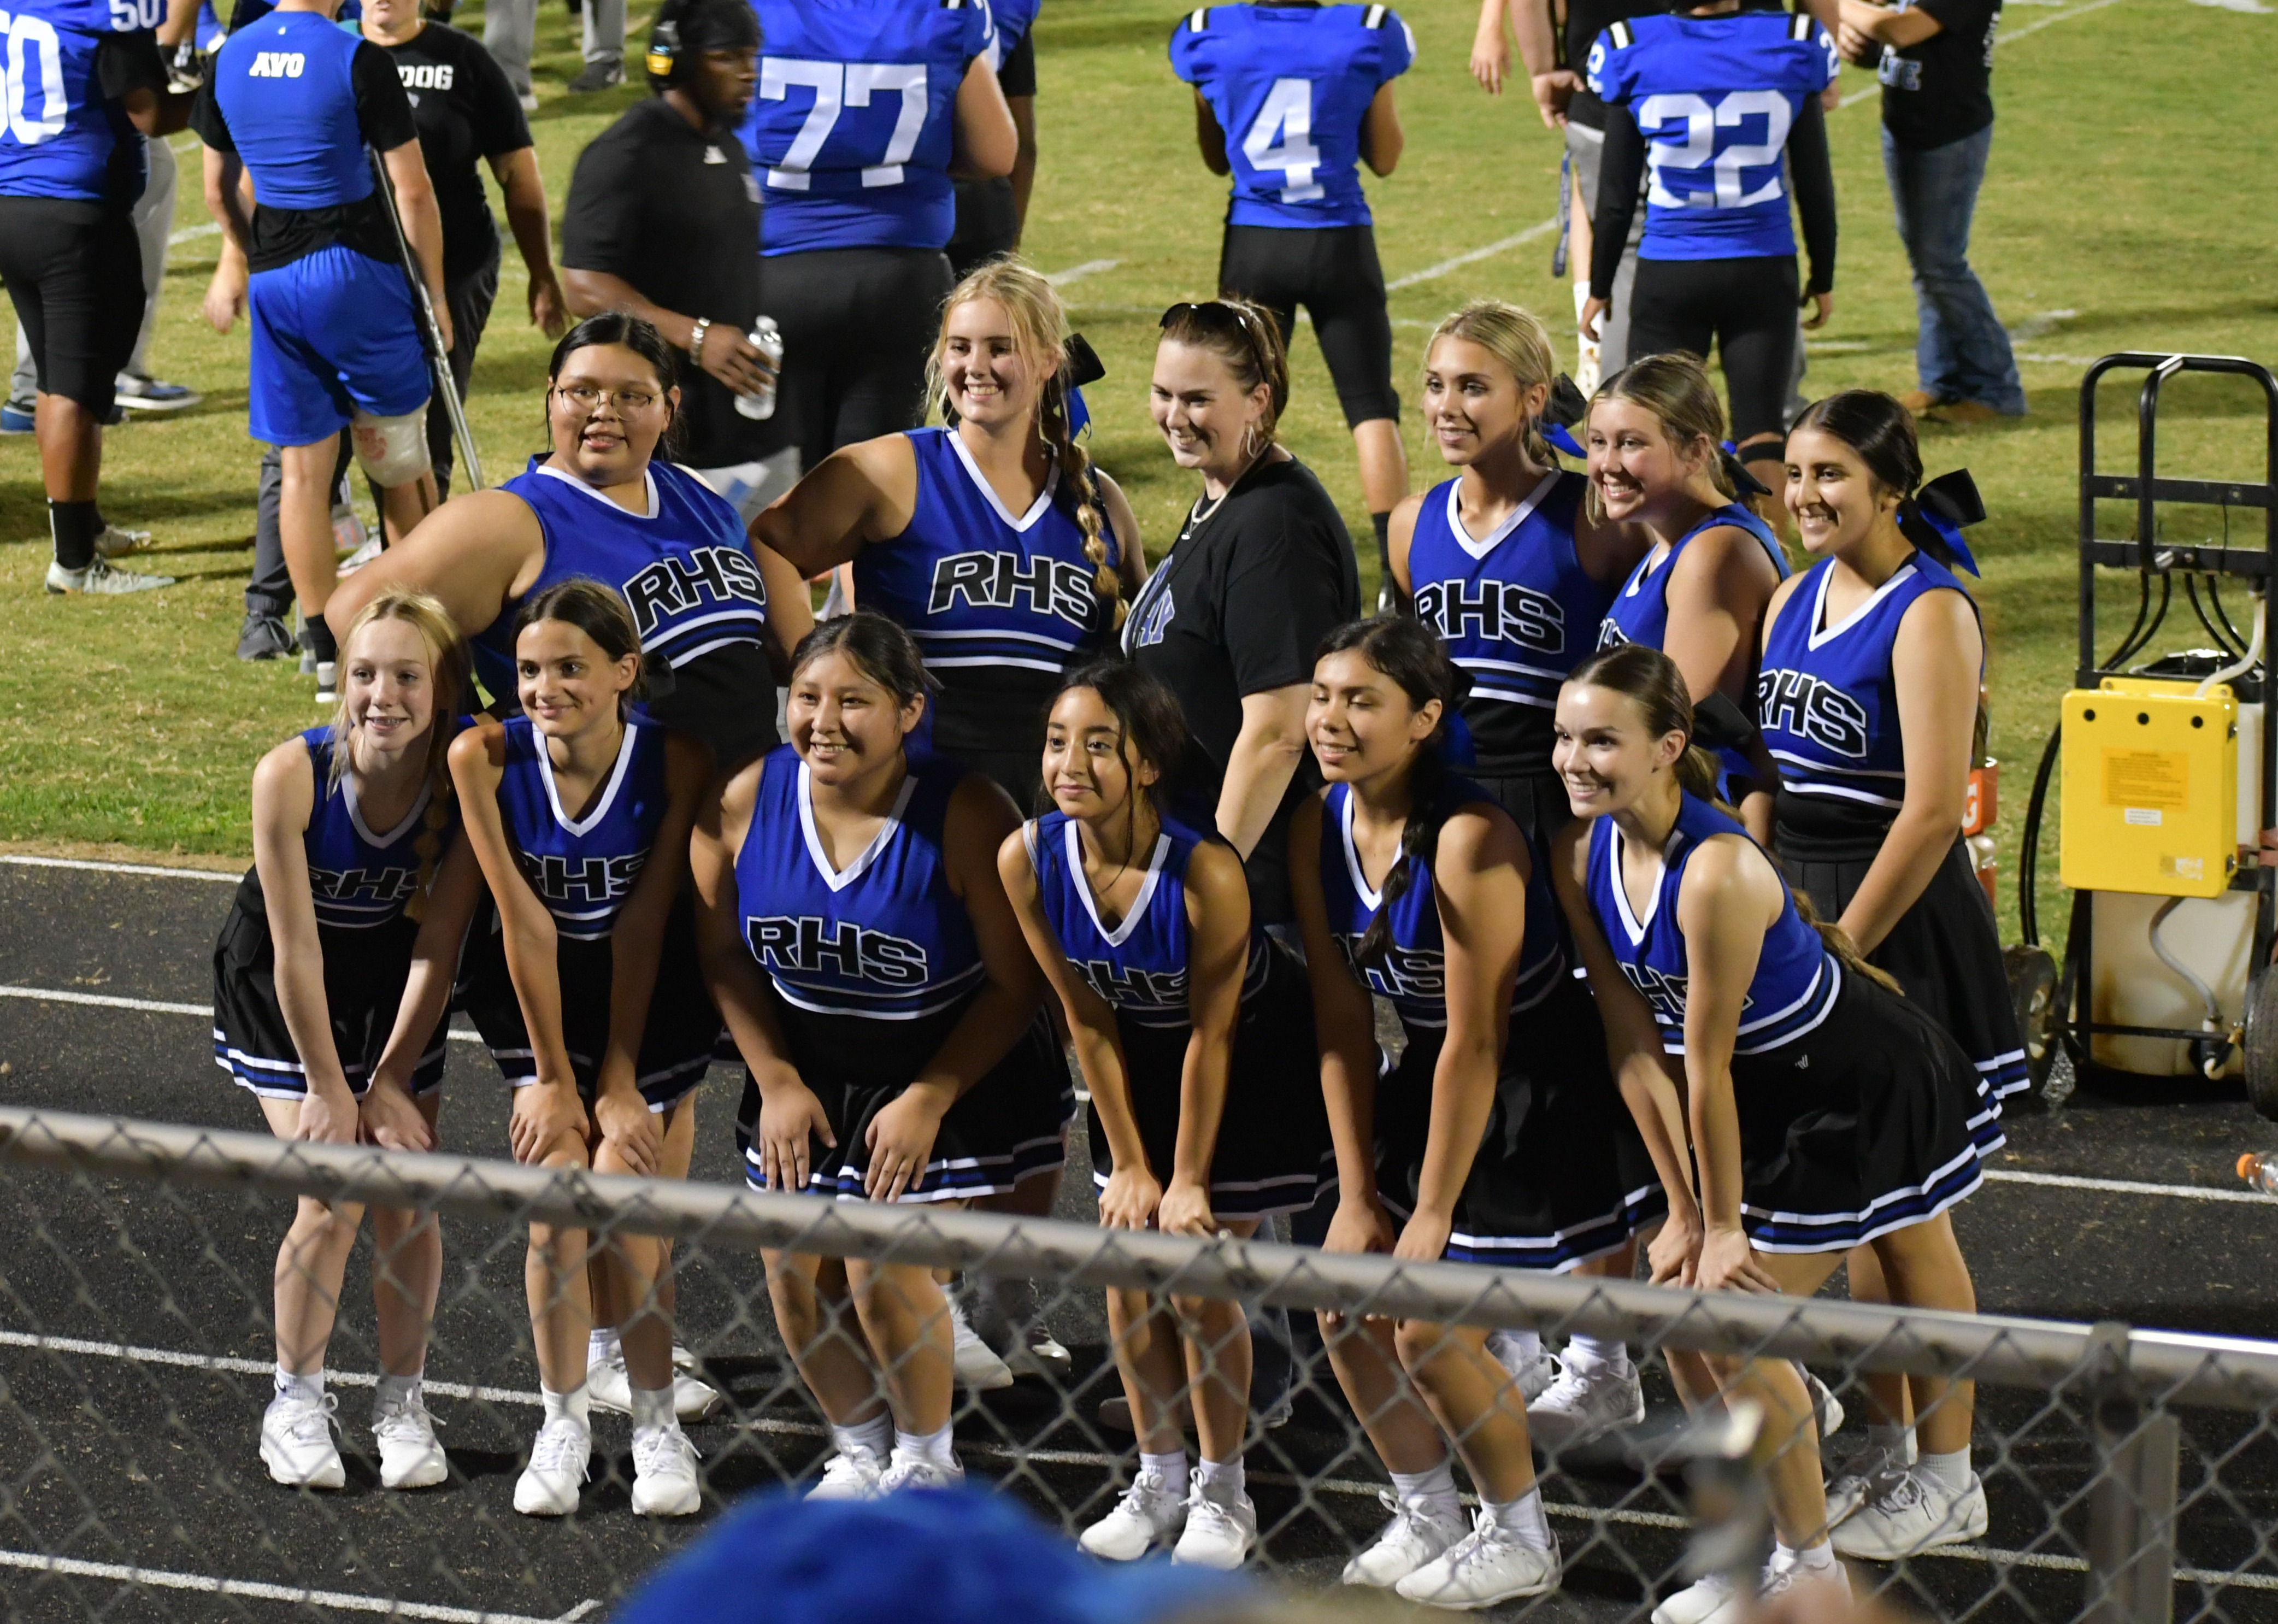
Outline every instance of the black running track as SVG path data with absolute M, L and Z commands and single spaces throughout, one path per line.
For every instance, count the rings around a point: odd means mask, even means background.
M 353 1266 L 332 1360 L 350 1481 L 329 1496 L 271 1485 L 254 1447 L 272 1356 L 267 1305 L 284 1205 L 230 1193 L 4 1172 L 0 1199 L 0 1618 L 48 1620 L 368 1618 L 396 1601 L 400 1616 L 469 1621 L 485 1611 L 531 1620 L 596 1617 L 657 1561 L 699 1534 L 725 1502 L 811 1474 L 823 1452 L 818 1419 L 790 1379 L 753 1258 L 683 1252 L 679 1324 L 731 1401 L 719 1418 L 692 1427 L 713 1496 L 702 1518 L 661 1525 L 630 1514 L 629 1424 L 598 1416 L 596 1474 L 577 1517 L 550 1524 L 515 1515 L 510 1493 L 537 1417 L 516 1231 L 454 1222 L 428 1381 L 454 1471 L 447 1486 L 414 1496 L 380 1490 L 366 1421 L 371 1390 L 339 1379 L 376 1369 L 365 1262 Z M 11 1103 L 257 1130 L 258 1109 L 210 1063 L 209 953 L 231 894 L 218 881 L 0 863 L 0 1098 Z M 2278 1252 L 2278 1206 L 2007 1181 L 1991 1183 L 1957 1214 L 1982 1305 L 1987 1311 L 2278 1337 L 2270 1262 Z M 2071 1415 L 2036 1392 L 1984 1390 L 1977 1452 L 1993 1506 L 1986 1549 L 1915 1562 L 1895 1576 L 1894 1598 L 1957 1617 L 2068 1620 L 2079 1606 L 2088 1441 Z M 2000 1171 L 2230 1191 L 2236 1153 L 2278 1140 L 2242 1103 L 2164 1084 L 2129 1095 L 2083 1092 L 2061 1112 L 2014 1122 Z M 1074 1522 L 1106 1509 L 1124 1441 L 1095 1428 L 1096 1402 L 1115 1390 L 1097 1302 L 1069 1295 L 1048 1316 L 1078 1360 L 1073 1400 L 1035 1381 L 960 1406 L 959 1445 L 970 1472 Z M 2278 1619 L 2278 1567 L 2259 1534 L 2278 1523 L 2278 1446 L 2259 1418 L 2196 1411 L 2184 1416 L 2182 1567 L 2241 1575 L 2242 1583 L 2178 1585 L 2176 1618 Z M 1543 1616 L 1609 1620 L 1630 1615 L 1680 1551 L 1681 1485 L 1640 1475 L 1631 1444 L 1601 1448 L 1545 1478 L 1552 1506 L 1609 1508 L 1605 1521 L 1555 1514 L 1568 1562 L 1565 1587 Z M 1331 1400 L 1304 1395 L 1291 1423 L 1250 1451 L 1251 1478 L 1275 1563 L 1291 1578 L 1324 1582 L 1382 1516 L 1371 1491 L 1381 1475 Z M 503 1156 L 506 1094 L 479 1047 L 453 1043 L 442 1121 L 447 1150 Z M 740 1073 L 716 1072 L 701 1099 L 695 1177 L 735 1177 L 730 1124 Z M 1089 1222 L 1092 1208 L 1079 1136 L 1062 1214 Z M 56 1000 L 53 993 L 195 1006 L 184 1014 Z M 1666 1387 L 1649 1372 L 1650 1435 L 1673 1413 Z M 84 1565 L 65 1574 L 26 1567 L 40 1555 Z M 124 1353 L 68 1349 L 60 1338 L 125 1346 Z M 2054 1504 L 2070 1537 L 2041 1539 Z M 2039 1564 L 2008 1563 L 1999 1553 L 2030 1547 Z M 447 1383 L 493 1393 L 438 1397 Z

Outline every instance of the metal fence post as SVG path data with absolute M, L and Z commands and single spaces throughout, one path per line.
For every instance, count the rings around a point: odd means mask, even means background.
M 2090 1571 L 2083 1624 L 2172 1624 L 2176 1514 L 2181 1428 L 2174 1416 L 2161 1409 L 2147 1413 L 2128 1365 L 2129 1327 L 2107 1321 L 2092 1328 L 2088 1367 L 2098 1475 L 2090 1490 L 2091 1512 L 2087 1553 Z

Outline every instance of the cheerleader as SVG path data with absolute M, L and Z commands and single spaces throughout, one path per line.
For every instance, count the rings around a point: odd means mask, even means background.
M 1689 353 L 1649 356 L 1609 378 L 1592 402 L 1586 429 L 1592 512 L 1640 527 L 1653 542 L 1617 593 L 1599 631 L 1600 648 L 1632 641 L 1660 648 L 1677 663 L 1696 705 L 1720 693 L 1746 710 L 1751 701 L 1757 640 L 1772 593 L 1790 573 L 1785 555 L 1771 529 L 1737 498 L 1741 484 L 1764 494 L 1737 461 L 1721 451 L 1724 417 L 1703 364 Z M 1725 770 L 1725 794 L 1760 843 L 1769 839 L 1774 769 L 1730 747 L 1720 753 Z
M 451 975 L 481 881 L 458 829 L 445 760 L 468 683 L 457 631 L 434 600 L 396 589 L 369 602 L 343 631 L 341 702 L 332 724 L 281 744 L 263 757 L 252 781 L 256 864 L 242 882 L 215 950 L 215 1062 L 257 1097 L 271 1130 L 280 1138 L 425 1150 L 433 1147 Z M 260 1426 L 260 1453 L 274 1482 L 335 1490 L 345 1482 L 323 1370 L 347 1262 L 363 1219 L 363 1207 L 303 1198 L 280 1251 L 275 1280 L 276 1390 Z M 447 1467 L 422 1397 L 421 1373 L 442 1268 L 440 1231 L 432 1214 L 375 1207 L 375 1298 L 382 1369 L 371 1416 L 384 1487 L 412 1490 L 442 1483 Z
M 1340 1196 L 1326 1248 L 1562 1271 L 1620 1251 L 1659 1211 L 1653 1184 L 1627 1185 L 1620 1139 L 1632 1135 L 1598 1046 L 1587 994 L 1570 974 L 1543 865 L 1514 823 L 1479 785 L 1449 775 L 1446 757 L 1462 679 L 1438 641 L 1414 621 L 1383 617 L 1345 626 L 1326 641 L 1315 669 L 1306 728 L 1328 786 L 1301 808 L 1292 831 L 1294 893 L 1311 970 Z M 1340 1325 L 1328 1316 L 1323 1332 L 1340 1384 L 1394 1480 L 1393 1521 L 1342 1576 L 1435 1605 L 1478 1609 L 1556 1587 L 1561 1567 L 1530 1462 L 1529 1416 L 1482 1329 L 1408 1321 Z M 1370 995 L 1389 999 L 1409 1035 L 1400 1063 L 1380 1076 Z M 1473 1529 L 1464 1532 L 1448 1452 L 1452 1440 L 1482 1498 Z M 1606 1361 L 1626 1359 L 1617 1344 L 1588 1344 Z
M 1828 397 L 1808 410 L 1788 442 L 1786 502 L 1816 563 L 1772 597 L 1758 682 L 1758 718 L 1781 774 L 1775 831 L 1786 878 L 1953 1038 L 1975 1066 L 1978 1086 L 1971 1125 L 1987 1149 L 2002 1143 L 1999 1118 L 2006 1099 L 2024 1100 L 2029 1082 L 1993 915 L 1959 831 L 1978 718 L 1984 641 L 1975 606 L 1954 571 L 1975 569 L 1957 525 L 1982 516 L 1966 474 L 1948 474 L 1924 489 L 1912 417 L 1891 396 L 1857 389 Z M 1911 1387 L 1915 1414 L 1925 1411 L 1921 1381 L 1884 1376 L 1869 1382 L 1885 1416 L 1829 1490 L 1838 1551 L 1871 1558 L 1910 1553 L 1885 1502 L 1923 1468 L 1905 1417 Z M 1912 1302 L 1865 1252 L 1854 1255 L 1849 1285 L 1854 1300 Z
M 692 1102 L 721 1029 L 696 965 L 691 913 L 679 892 L 692 820 L 710 772 L 709 754 L 696 741 L 628 715 L 642 680 L 641 644 L 626 603 L 604 583 L 578 578 L 541 590 L 521 608 L 515 644 L 521 714 L 502 724 L 485 717 L 452 746 L 451 770 L 494 908 L 494 924 L 477 931 L 462 964 L 459 999 L 515 1092 L 508 1137 L 515 1160 L 535 1166 L 684 1178 L 692 1145 Z M 549 1517 L 575 1511 L 591 1454 L 588 1375 L 595 1323 L 616 1329 L 629 1375 L 637 1514 L 677 1517 L 700 1506 L 695 1454 L 677 1417 L 670 1326 L 654 1294 L 668 1255 L 654 1237 L 612 1235 L 596 1247 L 590 1288 L 585 1230 L 532 1222 L 525 1276 L 546 1416 L 514 1498 L 518 1513 Z
M 1005 894 L 995 856 L 1019 819 L 987 777 L 907 747 L 927 709 L 926 676 L 913 641 L 891 620 L 867 611 L 823 622 L 803 640 L 793 661 L 787 716 L 791 741 L 729 779 L 708 806 L 693 848 L 707 974 L 749 1070 L 738 1133 L 751 1186 L 851 1199 L 938 1204 L 1004 1194 L 1061 1168 L 1071 1098 L 1065 1067 L 1038 1014 L 1043 986 Z M 941 1287 L 922 1266 L 771 1252 L 766 1261 L 776 1321 L 803 1381 L 830 1423 L 836 1450 L 814 1497 L 847 1499 L 962 1482 L 952 1440 L 952 1332 Z
M 1559 837 L 1553 875 L 1605 1023 L 1613 1069 L 1660 1171 L 1670 1216 L 1648 1249 L 1655 1280 L 1705 1289 L 1814 1294 L 1854 1245 L 1869 1245 L 1920 1306 L 1968 1313 L 1976 1299 L 1947 1212 L 1981 1183 L 1976 1077 L 1949 1037 L 1858 956 L 1838 930 L 1816 931 L 1801 914 L 1771 860 L 1712 801 L 1714 764 L 1692 746 L 1693 716 L 1681 672 L 1661 651 L 1624 644 L 1579 665 L 1559 699 L 1557 761 L 1579 822 Z M 1831 1548 L 1810 1392 L 1788 1360 L 1715 1361 L 1727 1392 L 1762 1406 L 1775 1457 L 1765 1470 L 1777 1543 L 1762 1582 L 1767 1596 L 1808 1584 L 1846 1585 Z M 1924 1426 L 1945 1450 L 1901 1510 L 1919 1548 L 1979 1536 L 1987 1527 L 1985 1496 L 1968 1461 L 1974 1384 L 1932 1381 Z M 1655 1608 L 1656 1624 L 1725 1624 L 1741 1606 L 1725 1579 L 1713 1574 Z
M 1328 1145 L 1311 1044 L 1312 1012 L 1303 969 L 1252 923 L 1241 861 L 1222 838 L 1178 816 L 1172 776 L 1192 746 L 1175 697 L 1139 667 L 1121 661 L 1090 665 L 1070 678 L 1049 712 L 1042 777 L 1058 810 L 1028 823 L 999 849 L 998 864 L 1016 915 L 1064 1010 L 1090 1096 L 1089 1145 L 1103 1227 L 1248 1238 L 1270 1214 L 1309 1209 L 1318 1196 Z M 1158 1310 L 1143 1291 L 1111 1290 L 1106 1299 L 1117 1362 L 1139 1439 L 1142 1467 L 1112 1513 L 1083 1531 L 1079 1544 L 1092 1555 L 1128 1562 L 1175 1539 L 1174 1562 L 1220 1568 L 1238 1567 L 1257 1541 L 1257 1511 L 1245 1491 L 1242 1445 L 1250 1407 L 1250 1338 L 1242 1306 L 1228 1300 L 1175 1296 Z M 1176 1409 L 1189 1392 L 1202 1458 L 1189 1484 Z

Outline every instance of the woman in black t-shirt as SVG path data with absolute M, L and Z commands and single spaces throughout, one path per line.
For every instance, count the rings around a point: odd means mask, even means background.
M 1286 849 L 1288 816 L 1317 780 L 1304 743 L 1303 723 L 1315 651 L 1324 636 L 1361 613 L 1357 575 L 1343 519 L 1317 478 L 1273 437 L 1288 397 L 1287 359 L 1276 324 L 1260 308 L 1242 300 L 1177 303 L 1165 312 L 1151 387 L 1151 413 L 1176 463 L 1202 475 L 1203 487 L 1173 548 L 1141 589 L 1123 629 L 1125 650 L 1177 694 L 1204 758 L 1194 780 L 1213 796 L 1218 830 L 1243 855 L 1255 918 L 1268 926 L 1290 922 Z

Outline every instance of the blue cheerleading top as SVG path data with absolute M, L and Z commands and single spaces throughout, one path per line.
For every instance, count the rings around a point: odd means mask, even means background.
M 1322 810 L 1320 872 L 1329 930 L 1371 992 L 1391 1000 L 1405 1023 L 1439 1029 L 1447 1025 L 1443 934 L 1430 871 L 1418 873 L 1392 907 L 1387 948 L 1377 963 L 1363 969 L 1352 955 L 1383 904 L 1382 892 L 1369 886 L 1353 837 L 1350 785 L 1330 785 Z M 1541 854 L 1530 852 L 1533 859 L 1526 885 L 1525 928 L 1510 1009 L 1514 1015 L 1547 998 L 1565 969 L 1564 936 Z M 1482 788 L 1466 779 L 1444 779 L 1437 800 L 1442 820 L 1464 806 L 1494 801 Z
M 791 747 L 783 745 L 765 756 L 756 805 L 735 865 L 743 939 L 783 999 L 801 1010 L 880 1020 L 915 1020 L 952 1007 L 983 984 L 985 970 L 966 907 L 951 888 L 942 846 L 948 804 L 965 771 L 942 757 L 913 756 L 893 809 L 870 844 L 842 869 L 833 869 L 814 825 L 809 770 Z
M 1595 818 L 1589 831 L 1586 895 L 1625 979 L 1652 1007 L 1665 1053 L 1683 1055 L 1689 966 L 1687 946 L 1678 920 L 1678 897 L 1686 867 L 1702 842 L 1718 834 L 1747 835 L 1740 823 L 1687 793 L 1661 858 L 1661 873 L 1640 921 L 1633 914 L 1618 871 L 1624 839 L 1611 816 Z M 1804 921 L 1784 885 L 1782 913 L 1767 932 L 1739 1024 L 1734 1053 L 1747 1056 L 1774 1050 L 1812 1031 L 1828 1018 L 1841 986 L 1842 969 L 1815 928 Z
M 1747 507 L 1736 502 L 1715 509 L 1672 542 L 1666 555 L 1655 562 L 1650 554 L 1641 559 L 1616 595 L 1599 629 L 1598 646 L 1601 650 L 1629 642 L 1664 648 L 1669 613 L 1667 591 L 1678 555 L 1694 537 L 1719 526 L 1744 529 L 1762 544 L 1782 580 L 1792 573 L 1783 548 L 1768 525 Z
M 1462 714 L 1473 736 L 1480 772 L 1498 773 L 1548 772 L 1556 699 L 1567 674 L 1594 648 L 1616 588 L 1590 576 L 1579 561 L 1573 532 L 1586 480 L 1578 473 L 1553 471 L 1486 538 L 1473 538 L 1462 524 L 1458 479 L 1449 479 L 1426 494 L 1418 512 L 1407 560 L 1417 617 L 1448 645 L 1449 656 L 1473 678 Z
M 440 854 L 456 833 L 459 820 L 455 801 L 436 807 L 432 783 L 423 785 L 411 808 L 393 829 L 375 832 L 366 823 L 359 806 L 354 774 L 344 772 L 337 785 L 328 785 L 333 748 L 328 727 L 307 730 L 302 734 L 317 792 L 302 839 L 316 916 L 321 927 L 371 929 L 395 922 L 419 891 L 421 868 Z M 464 723 L 437 719 L 453 736 Z
M 526 716 L 505 721 L 506 760 L 497 794 L 501 820 L 521 873 L 553 916 L 559 938 L 585 941 L 606 939 L 647 860 L 669 807 L 666 766 L 667 733 L 660 726 L 628 720 L 614 767 L 582 817 L 573 817 L 562 803 L 545 742 Z
M 1834 567 L 1832 559 L 1814 564 L 1791 594 L 1767 637 L 1757 681 L 1757 718 L 1768 747 L 1781 768 L 1781 791 L 1822 807 L 1837 821 L 1879 828 L 1888 826 L 1903 802 L 1906 763 L 1892 650 L 1907 609 L 1928 593 L 1949 590 L 1969 596 L 1950 570 L 1918 550 L 1839 624 L 1826 625 L 1826 591 Z
M 737 509 L 687 471 L 657 458 L 646 470 L 646 513 L 631 513 L 572 475 L 548 467 L 534 456 L 525 471 L 500 486 L 529 505 L 540 525 L 545 559 L 531 594 L 575 577 L 594 578 L 616 589 L 631 608 L 645 655 L 659 656 L 675 668 L 727 645 L 763 643 L 768 609 L 766 589 Z M 492 624 L 470 640 L 477 672 L 493 696 L 516 693 L 514 626 L 521 599 L 505 602 Z
M 929 428 L 908 432 L 918 472 L 917 498 L 910 524 L 899 536 L 862 548 L 853 563 L 855 597 L 862 608 L 887 615 L 911 632 L 930 670 L 1007 666 L 1058 675 L 1106 650 L 1113 609 L 1094 590 L 1095 566 L 1085 557 L 1073 488 L 1063 485 L 1056 464 L 1028 511 L 1017 516 L 1005 508 L 952 429 Z M 1110 569 L 1118 562 L 1118 543 L 1102 518 Z
M 1166 822 L 1154 845 L 1135 901 L 1116 927 L 1106 926 L 1083 870 L 1080 829 L 1067 816 L 1055 811 L 1025 825 L 1024 837 L 1037 878 L 1040 903 L 1067 960 L 1095 992 L 1135 1025 L 1180 1030 L 1190 1025 L 1190 946 L 1185 877 L 1192 853 L 1206 838 L 1181 824 Z M 1242 995 L 1245 1000 L 1265 985 L 1272 947 L 1253 923 Z

